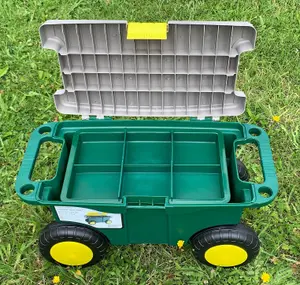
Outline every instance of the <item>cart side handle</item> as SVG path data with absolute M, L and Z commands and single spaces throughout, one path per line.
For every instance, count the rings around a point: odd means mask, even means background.
M 261 160 L 261 164 L 264 178 L 264 182 L 261 184 L 251 183 L 253 187 L 254 193 L 254 199 L 252 205 L 254 207 L 260 207 L 268 204 L 274 200 L 278 193 L 278 183 L 270 145 L 269 139 L 267 133 L 263 129 L 256 126 L 255 125 L 245 124 L 246 138 L 245 140 L 238 140 L 235 142 L 234 153 L 235 153 L 237 145 L 245 144 L 250 143 L 254 143 L 258 147 Z
M 39 204 L 37 197 L 40 188 L 41 188 L 43 181 L 32 181 L 31 178 L 39 152 L 41 144 L 48 141 L 54 142 L 62 144 L 62 148 L 61 155 L 66 146 L 64 140 L 55 138 L 52 135 L 53 131 L 54 123 L 50 123 L 41 126 L 35 130 L 33 132 L 30 137 L 19 172 L 16 180 L 15 187 L 17 193 L 20 198 L 26 202 L 30 204 Z M 55 181 L 57 174 L 60 170 L 61 160 L 62 158 L 60 154 L 55 176 L 51 179 L 47 181 L 48 185 Z

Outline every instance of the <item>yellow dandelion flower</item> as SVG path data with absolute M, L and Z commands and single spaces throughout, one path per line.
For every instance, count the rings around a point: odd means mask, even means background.
M 80 270 L 76 270 L 75 275 L 80 276 L 82 276 L 82 274 Z
M 53 285 L 54 284 L 58 284 L 60 281 L 60 277 L 58 276 L 54 276 L 52 280 Z
M 280 123 L 280 116 L 273 116 L 272 119 L 273 117 L 273 121 L 278 123 L 279 121 Z
M 263 272 L 261 276 L 261 279 L 263 283 L 269 283 L 269 280 L 270 282 L 271 277 L 268 273 L 264 272 Z
M 184 241 L 182 240 L 178 240 L 177 245 L 180 250 L 183 246 L 184 245 Z

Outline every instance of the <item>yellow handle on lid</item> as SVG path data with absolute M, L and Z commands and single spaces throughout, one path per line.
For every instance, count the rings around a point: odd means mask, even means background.
M 166 40 L 167 38 L 167 34 L 168 24 L 166 23 L 141 23 L 129 22 L 127 28 L 127 39 L 130 40 Z

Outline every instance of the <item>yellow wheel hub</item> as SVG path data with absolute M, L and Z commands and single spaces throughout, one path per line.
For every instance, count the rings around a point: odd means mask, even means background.
M 228 267 L 237 266 L 243 263 L 247 260 L 248 256 L 247 252 L 242 248 L 238 246 L 234 245 L 218 245 L 210 248 L 205 252 L 205 256 L 206 261 L 213 265 L 217 266 Z
M 50 254 L 53 259 L 58 262 L 65 265 L 76 266 L 83 265 L 88 263 L 92 260 L 93 256 L 93 253 L 91 249 L 87 246 L 79 242 L 69 241 L 63 241 L 65 242 L 60 242 L 52 246 L 50 250 Z

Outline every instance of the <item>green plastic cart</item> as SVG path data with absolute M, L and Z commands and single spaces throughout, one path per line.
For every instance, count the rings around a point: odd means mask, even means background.
M 171 21 L 167 23 L 128 23 L 124 21 L 47 21 L 40 29 L 42 47 L 55 50 L 58 54 L 64 88 L 54 93 L 54 100 L 58 111 L 65 114 L 77 114 L 83 116 L 82 120 L 54 122 L 40 126 L 32 134 L 16 182 L 16 192 L 28 204 L 50 206 L 56 221 L 45 228 L 40 235 L 39 244 L 41 254 L 48 260 L 61 265 L 84 266 L 95 264 L 104 256 L 109 244 L 120 245 L 148 243 L 173 245 L 190 242 L 197 260 L 209 265 L 228 267 L 244 265 L 259 253 L 259 241 L 255 232 L 247 226 L 239 223 L 244 208 L 257 208 L 268 204 L 277 196 L 278 186 L 268 137 L 263 129 L 254 125 L 217 121 L 222 116 L 236 116 L 244 112 L 246 98 L 244 92 L 234 90 L 240 53 L 254 49 L 256 32 L 251 24 L 244 22 L 189 22 Z M 31 177 L 40 146 L 47 141 L 61 143 L 62 147 L 55 178 L 43 181 L 32 181 Z M 236 147 L 253 142 L 259 149 L 264 178 L 263 184 L 256 184 L 248 181 L 249 176 L 243 163 L 235 158 Z M 166 117 L 159 120 L 138 120 L 130 117 Z M 128 116 L 129 120 L 111 120 L 109 116 Z M 168 117 L 190 117 L 190 120 L 168 120 Z M 110 218 L 108 223 L 103 220 L 105 216 Z M 90 219 L 91 214 L 99 221 Z

